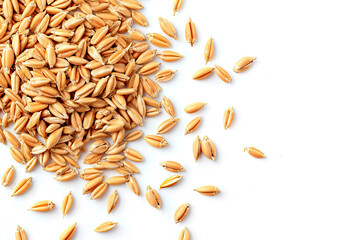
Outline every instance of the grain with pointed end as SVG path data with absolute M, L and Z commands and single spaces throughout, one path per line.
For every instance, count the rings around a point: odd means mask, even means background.
M 161 199 L 159 195 L 156 190 L 153 189 L 149 186 L 147 186 L 146 194 L 146 198 L 149 204 L 155 208 L 160 209 L 161 207 Z
M 36 211 L 40 212 L 49 211 L 55 207 L 55 205 L 52 201 L 48 200 L 45 200 L 41 201 L 31 206 L 32 207 L 28 210 Z
M 161 184 L 159 189 L 161 190 L 163 188 L 167 188 L 173 186 L 179 182 L 183 177 L 184 176 L 178 175 L 173 175 L 168 178 Z
M 201 146 L 201 140 L 199 136 L 198 136 L 194 139 L 193 144 L 193 154 L 195 161 L 199 161 L 198 160 L 200 156 L 202 151 Z
M 91 192 L 98 186 L 102 183 L 105 177 L 106 176 L 101 176 L 97 177 L 91 180 L 86 183 L 83 189 L 83 194 L 86 194 Z
M 158 18 L 160 26 L 164 33 L 170 37 L 175 38 L 173 39 L 177 39 L 175 27 L 171 24 L 171 22 L 166 19 L 165 19 L 161 17 Z
M 152 49 L 148 49 L 150 50 L 147 50 L 139 55 L 139 56 L 136 60 L 136 64 L 144 64 L 149 62 L 153 59 L 155 55 L 157 50 Z
M 64 197 L 62 204 L 62 209 L 63 219 L 64 217 L 70 210 L 72 206 L 73 202 L 73 196 L 70 191 L 70 193 Z
M 140 3 L 139 1 L 135 0 L 120 0 L 121 5 L 125 6 L 125 7 L 130 9 L 137 10 L 142 9 L 143 7 Z
M 158 47 L 167 48 L 171 46 L 171 44 L 169 40 L 163 36 L 157 33 L 148 33 L 150 34 L 146 34 L 146 38 L 147 37 L 149 42 L 154 45 Z
M 198 117 L 197 117 L 190 121 L 187 126 L 185 130 L 185 135 L 186 135 L 193 132 L 198 128 L 202 121 L 202 117 L 200 116 Z
M 197 34 L 196 30 L 195 25 L 192 21 L 190 17 L 188 21 L 186 24 L 185 29 L 185 34 L 186 40 L 193 48 L 193 45 L 197 38 Z
M 220 79 L 226 83 L 230 83 L 232 80 L 230 75 L 226 70 L 221 67 L 217 65 L 215 65 L 215 72 Z
M 141 162 L 143 161 L 143 157 L 137 150 L 130 148 L 126 148 L 124 151 L 125 157 L 130 160 L 134 162 Z
M 215 186 L 211 185 L 208 185 L 204 186 L 194 189 L 194 191 L 199 192 L 201 194 L 208 196 L 214 196 L 220 193 L 220 190 Z
M 214 42 L 211 36 L 210 39 L 207 41 L 204 52 L 204 57 L 206 64 L 210 61 L 212 60 L 214 52 Z
M 134 193 L 139 196 L 140 195 L 140 191 L 139 187 L 135 178 L 131 176 L 129 176 L 129 182 L 128 180 L 127 184 L 132 191 Z
M 162 106 L 169 115 L 173 118 L 175 117 L 175 111 L 172 103 L 169 98 L 168 98 L 165 96 L 163 96 L 161 103 Z
M 32 177 L 28 177 L 30 178 L 25 178 L 20 181 L 15 187 L 11 196 L 15 196 L 20 195 L 27 191 L 31 185 L 32 181 Z
M 193 75 L 193 79 L 196 80 L 201 80 L 206 78 L 210 76 L 214 70 L 216 68 L 212 67 L 205 67 L 199 70 Z
M 171 118 L 169 119 L 168 119 L 163 122 L 159 125 L 157 130 L 157 134 L 163 134 L 171 130 L 177 123 L 179 119 L 180 118 Z
M 6 130 L 3 131 L 5 137 L 7 140 L 8 141 L 16 148 L 19 148 L 20 147 L 20 143 L 16 137 L 10 132 Z
M 20 227 L 21 226 L 17 226 L 17 229 L 15 233 L 15 240 L 27 240 L 27 236 L 25 230 Z
M 185 203 L 181 205 L 180 205 L 176 211 L 174 215 L 174 217 L 175 223 L 179 223 L 179 222 L 183 221 L 183 220 L 186 216 L 188 213 L 190 208 L 190 204 L 189 203 Z
M 152 135 L 146 135 L 144 138 L 145 141 L 152 146 L 158 148 L 162 148 L 168 145 L 168 143 L 162 136 Z
M 264 152 L 263 154 L 259 149 L 252 147 L 247 147 L 244 149 L 244 153 L 246 150 L 249 154 L 250 155 L 254 157 L 255 158 L 262 159 L 260 158 L 265 158 Z
M 138 11 L 134 10 L 131 11 L 133 12 L 131 12 L 133 20 L 138 24 L 144 27 L 148 26 L 148 22 L 145 16 Z
M 206 105 L 207 105 L 207 103 L 199 102 L 196 102 L 192 103 L 188 105 L 184 108 L 184 111 L 187 113 L 194 113 L 200 110 Z
M 184 57 L 180 54 L 176 52 L 172 51 L 169 51 L 167 50 L 157 54 L 158 57 L 162 60 L 166 62 L 171 62 L 176 61 Z
M 185 171 L 184 167 L 180 164 L 176 162 L 172 161 L 164 161 L 166 162 L 161 162 L 160 165 L 161 166 L 165 169 L 171 172 L 176 172 L 174 173 Z
M 10 147 L 10 153 L 13 158 L 13 159 L 19 163 L 24 164 L 26 163 L 25 158 L 19 149 L 18 149 L 14 147 Z
M 203 154 L 208 158 L 213 161 L 215 160 L 216 154 L 216 148 L 213 142 L 206 136 L 205 135 L 201 144 L 201 149 Z
M 144 76 L 149 75 L 158 71 L 161 65 L 161 63 L 157 62 L 151 62 L 147 63 L 147 64 L 140 68 L 139 73 L 140 74 Z
M 31 172 L 35 167 L 38 161 L 38 157 L 36 156 L 32 157 L 27 163 L 26 162 L 25 169 L 26 174 L 27 172 Z
M 94 229 L 94 231 L 99 232 L 106 232 L 114 228 L 118 223 L 117 222 L 107 221 L 109 222 L 105 222 L 101 224 Z
M 113 210 L 117 204 L 118 203 L 118 199 L 119 199 L 117 190 L 115 190 L 110 196 L 108 200 L 107 209 L 108 214 L 113 211 Z
M 66 228 L 61 234 L 59 238 L 59 240 L 71 240 L 76 230 L 77 225 L 76 221 L 75 223 Z
M 160 71 L 155 74 L 155 80 L 161 82 L 166 82 L 172 79 L 177 71 L 178 70 L 165 69 Z
M 175 13 L 179 11 L 183 3 L 183 0 L 174 0 L 173 5 L 173 14 L 175 17 Z
M 228 129 L 231 125 L 233 121 L 234 115 L 234 111 L 233 107 L 229 108 L 225 111 L 223 118 L 223 124 L 225 129 Z
M 140 130 L 135 130 L 131 132 L 126 135 L 125 138 L 126 141 L 129 142 L 135 141 L 139 139 L 143 136 L 143 132 Z
M 102 183 L 95 188 L 91 193 L 91 198 L 89 199 L 93 199 L 95 200 L 101 197 L 105 192 L 108 186 L 108 183 L 104 182 Z
M 179 240 L 190 240 L 190 234 L 186 226 L 180 233 L 178 239 Z
M 104 181 L 110 185 L 118 185 L 128 182 L 129 178 L 128 176 L 113 176 L 109 178 L 106 181 Z
M 13 166 L 12 166 L 8 168 L 4 173 L 2 177 L 2 184 L 4 187 L 8 186 L 11 182 L 14 176 L 15 170 Z
M 234 72 L 236 73 L 240 73 L 245 71 L 249 69 L 249 68 L 256 59 L 256 57 L 251 57 L 247 56 L 245 57 L 240 59 L 235 65 L 233 69 Z
M 48 149 L 50 149 L 56 145 L 59 141 L 63 133 L 63 127 L 61 127 L 50 134 L 46 142 L 48 144 L 46 144 Z

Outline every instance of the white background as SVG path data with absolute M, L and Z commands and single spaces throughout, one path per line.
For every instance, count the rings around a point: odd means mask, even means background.
M 89 196 L 80 194 L 85 181 L 81 179 L 63 183 L 52 180 L 53 174 L 42 171 L 39 165 L 31 174 L 24 174 L 24 167 L 12 160 L 7 146 L 0 146 L 2 156 L 0 169 L 1 173 L 12 164 L 16 167 L 16 177 L 9 188 L 0 187 L 1 239 L 14 239 L 14 233 L 18 224 L 26 230 L 29 240 L 56 239 L 65 228 L 75 221 L 79 224 L 73 239 L 176 239 L 181 229 L 187 225 L 193 239 L 244 239 L 249 240 L 272 239 L 359 239 L 360 210 L 359 179 L 359 158 L 358 154 L 360 129 L 359 100 L 359 18 L 357 1 L 311 1 L 259 0 L 245 1 L 185 0 L 182 8 L 176 16 L 172 17 L 172 0 L 144 0 L 142 13 L 148 18 L 151 25 L 147 28 L 135 26 L 145 33 L 161 31 L 156 17 L 160 16 L 172 21 L 178 32 L 179 40 L 171 40 L 174 50 L 185 55 L 181 61 L 163 64 L 162 69 L 170 68 L 179 70 L 174 79 L 162 84 L 163 94 L 171 99 L 180 120 L 175 129 L 164 135 L 170 145 L 163 149 L 152 148 L 142 140 L 127 145 L 140 151 L 145 157 L 145 162 L 136 164 L 142 173 L 136 176 L 142 192 L 140 197 L 133 194 L 127 186 L 110 187 L 100 200 L 89 200 Z M 240 74 L 231 73 L 234 82 L 226 84 L 218 79 L 216 75 L 201 81 L 192 80 L 193 73 L 204 66 L 203 52 L 206 42 L 211 35 L 215 43 L 214 59 L 208 65 L 219 64 L 230 72 L 235 62 L 243 56 L 257 56 L 257 60 L 247 72 Z M 163 202 L 162 210 L 153 209 L 147 202 L 144 195 L 147 184 L 157 189 L 163 180 L 172 174 L 159 167 L 159 161 L 172 160 L 180 162 L 186 169 L 183 179 L 177 186 L 159 191 Z M 191 149 L 193 140 L 197 134 L 201 136 L 208 135 L 217 147 L 218 155 L 214 163 L 202 156 L 198 163 L 194 162 Z M 189 15 L 196 25 L 199 37 L 192 49 L 184 40 L 184 27 Z M 16 197 L 10 197 L 14 184 L 26 176 L 33 176 L 33 184 L 27 193 Z M 45 213 L 26 211 L 32 204 L 45 199 L 51 200 L 57 205 L 52 211 Z M 191 190 L 208 183 L 218 186 L 222 192 L 217 197 L 206 197 Z M 157 117 L 148 119 L 143 129 L 145 134 L 155 134 L 157 126 L 168 117 L 165 112 Z M 191 204 L 190 212 L 182 223 L 174 224 L 173 214 L 179 205 L 187 202 Z M 75 198 L 73 207 L 64 220 L 61 215 L 62 198 L 71 190 Z M 233 125 L 226 132 L 222 126 L 223 111 L 233 105 L 236 113 Z M 183 137 L 185 125 L 193 118 L 202 115 L 204 121 L 195 133 Z M 183 107 L 194 101 L 203 101 L 209 104 L 198 113 L 190 115 L 183 112 Z M 118 205 L 109 216 L 106 210 L 107 198 L 117 188 L 120 199 Z M 268 157 L 263 160 L 254 159 L 241 150 L 247 146 L 254 146 L 262 150 Z M 92 230 L 101 223 L 110 220 L 120 223 L 115 229 L 106 233 L 97 233 Z

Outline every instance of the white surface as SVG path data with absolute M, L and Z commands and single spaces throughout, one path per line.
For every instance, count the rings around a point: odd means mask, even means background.
M 24 168 L 12 160 L 7 147 L 0 146 L 2 154 L 1 174 L 12 163 L 16 169 L 16 176 L 11 186 L 7 188 L 0 187 L 1 239 L 14 239 L 14 233 L 18 224 L 26 230 L 29 240 L 56 239 L 65 228 L 74 222 L 78 222 L 78 227 L 73 239 L 176 239 L 181 229 L 187 225 L 193 239 L 244 239 L 249 240 L 272 239 L 360 239 L 358 228 L 360 223 L 359 166 L 358 155 L 360 127 L 358 84 L 359 78 L 359 18 L 357 1 L 308 1 L 261 0 L 245 1 L 185 0 L 182 8 L 176 16 L 172 16 L 172 1 L 143 0 L 144 13 L 151 25 L 147 28 L 136 27 L 145 33 L 161 31 L 157 21 L 159 15 L 174 23 L 180 40 L 171 40 L 174 50 L 184 54 L 184 59 L 174 63 L 163 63 L 162 69 L 170 68 L 180 70 L 171 82 L 161 84 L 164 94 L 172 100 L 180 121 L 174 130 L 164 135 L 170 145 L 164 149 L 153 149 L 142 140 L 128 145 L 144 154 L 146 161 L 137 165 L 142 173 L 136 177 L 141 188 L 141 197 L 135 196 L 125 185 L 118 188 L 120 198 L 118 206 L 109 216 L 106 211 L 107 198 L 116 187 L 111 187 L 101 199 L 94 201 L 81 194 L 85 181 L 78 179 L 70 182 L 60 183 L 53 180 L 53 175 L 42 171 L 39 166 L 29 174 L 24 174 Z M 197 82 L 191 79 L 193 73 L 204 66 L 203 53 L 205 43 L 211 35 L 216 45 L 214 59 L 208 65 L 218 64 L 230 71 L 237 60 L 246 55 L 257 56 L 258 60 L 245 74 L 231 74 L 234 82 L 226 85 L 213 74 L 211 78 Z M 159 191 L 164 205 L 160 211 L 149 206 L 144 195 L 147 184 L 157 189 L 160 183 L 172 174 L 161 168 L 158 163 L 165 160 L 179 161 L 186 169 L 183 180 L 175 187 Z M 197 134 L 209 136 L 217 146 L 218 156 L 214 163 L 202 156 L 198 163 L 194 162 L 191 149 L 193 139 Z M 198 38 L 193 49 L 186 43 L 184 37 L 184 26 L 189 15 L 197 26 Z M 33 184 L 26 194 L 11 198 L 11 187 L 25 176 L 34 176 Z M 43 199 L 50 199 L 57 205 L 51 212 L 41 213 L 26 211 L 32 204 Z M 198 194 L 191 189 L 208 184 L 216 185 L 223 191 L 217 197 L 207 197 Z M 174 224 L 173 213 L 179 205 L 186 202 L 191 204 L 189 215 L 182 223 Z M 225 132 L 222 127 L 223 110 L 233 105 L 236 115 L 233 126 Z M 61 214 L 61 205 L 63 198 L 71 190 L 75 199 L 72 210 L 63 220 Z M 193 117 L 203 115 L 203 123 L 195 133 L 183 137 L 185 126 Z M 182 109 L 192 101 L 204 101 L 209 104 L 200 112 L 192 115 L 185 114 Z M 159 123 L 168 118 L 165 112 L 157 117 L 148 120 L 143 130 L 147 134 L 154 134 Z M 118 226 L 111 232 L 100 234 L 92 231 L 98 224 L 110 220 L 119 222 Z M 257 160 L 242 152 L 245 146 L 256 146 L 268 156 L 265 160 Z

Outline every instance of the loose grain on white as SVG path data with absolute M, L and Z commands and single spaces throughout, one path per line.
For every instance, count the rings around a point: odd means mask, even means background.
M 174 79 L 160 85 L 165 89 L 162 93 L 172 100 L 180 121 L 172 131 L 164 135 L 170 145 L 164 149 L 154 149 L 142 141 L 128 144 L 143 153 L 146 162 L 138 164 L 141 174 L 136 176 L 142 191 L 141 197 L 137 197 L 125 186 L 119 186 L 119 204 L 109 216 L 106 212 L 107 198 L 115 188 L 110 188 L 100 200 L 92 201 L 81 194 L 84 181 L 79 179 L 66 183 L 60 183 L 51 179 L 52 175 L 41 170 L 39 166 L 31 174 L 24 174 L 24 168 L 12 160 L 7 147 L 0 146 L 3 157 L 0 170 L 4 170 L 13 163 L 17 169 L 14 183 L 8 188 L 0 188 L 2 221 L 0 228 L 2 239 L 13 239 L 17 224 L 21 225 L 28 234 L 29 239 L 56 239 L 65 228 L 77 220 L 79 226 L 73 239 L 176 239 L 182 228 L 187 225 L 193 239 L 218 239 L 222 238 L 255 240 L 266 239 L 359 239 L 360 234 L 357 230 L 360 223 L 359 166 L 358 156 L 354 152 L 358 149 L 360 129 L 358 82 L 359 78 L 359 22 L 358 5 L 356 1 L 303 1 L 299 3 L 293 1 L 277 0 L 271 1 L 261 0 L 245 1 L 185 0 L 182 8 L 174 18 L 172 14 L 172 1 L 154 0 L 143 0 L 144 13 L 151 25 L 147 28 L 137 27 L 145 32 L 161 32 L 157 18 L 161 16 L 171 21 L 178 31 L 179 40 L 170 39 L 173 45 L 171 49 L 182 53 L 185 57 L 177 63 L 163 63 L 162 68 L 179 69 Z M 240 74 L 232 73 L 233 83 L 225 84 L 214 75 L 208 79 L 196 82 L 191 79 L 192 74 L 204 65 L 203 50 L 207 40 L 211 35 L 215 43 L 214 59 L 207 65 L 218 64 L 229 70 L 239 58 L 247 55 L 259 57 L 247 73 Z M 164 179 L 171 175 L 158 165 L 163 160 L 179 161 L 186 169 L 183 180 L 175 187 L 159 191 L 164 203 L 160 211 L 148 206 L 144 194 L 147 185 L 157 188 Z M 218 156 L 214 163 L 203 157 L 196 164 L 193 160 L 191 149 L 192 142 L 196 134 L 209 136 L 217 146 Z M 10 198 L 11 189 L 19 180 L 28 175 L 34 176 L 33 184 L 28 192 L 22 196 Z M 184 26 L 189 16 L 197 26 L 198 39 L 192 49 L 184 40 Z M 32 204 L 45 198 L 56 202 L 56 208 L 46 214 L 26 211 Z M 216 197 L 203 196 L 191 190 L 206 184 L 215 184 L 223 191 Z M 192 205 L 189 214 L 183 223 L 175 224 L 173 218 L 176 208 L 186 201 Z M 224 110 L 233 105 L 236 113 L 233 126 L 226 132 L 222 127 L 222 117 Z M 61 204 L 63 197 L 71 190 L 74 196 L 74 206 L 64 220 L 61 215 Z M 188 115 L 181 110 L 191 101 L 203 101 L 209 104 L 197 114 Z M 163 112 L 160 116 L 147 120 L 144 130 L 145 134 L 154 134 L 159 123 L 169 117 Z M 193 117 L 203 115 L 203 123 L 195 133 L 183 136 L 186 125 Z M 247 146 L 256 146 L 269 157 L 264 160 L 254 159 L 243 153 L 242 149 Z M 98 224 L 110 220 L 119 222 L 118 226 L 110 232 L 101 234 L 92 231 Z

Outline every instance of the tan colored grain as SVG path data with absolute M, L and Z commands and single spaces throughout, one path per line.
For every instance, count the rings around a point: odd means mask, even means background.
M 166 82 L 170 80 L 174 77 L 174 75 L 177 71 L 178 70 L 164 69 L 166 70 L 162 70 L 156 73 L 155 78 L 156 81 L 162 82 Z
M 119 185 L 125 183 L 129 180 L 129 177 L 127 176 L 113 176 L 109 178 L 106 181 L 104 181 L 110 185 Z
M 157 50 L 150 49 L 148 50 L 147 50 L 141 53 L 137 59 L 136 60 L 136 64 L 144 64 L 149 62 L 153 59 L 155 55 Z
M 139 139 L 143 136 L 143 132 L 140 130 L 135 130 L 131 132 L 126 135 L 125 138 L 126 141 L 129 142 L 135 141 Z
M 169 119 L 168 119 L 163 122 L 159 125 L 157 130 L 157 134 L 163 134 L 171 130 L 177 123 L 179 119 L 180 118 L 171 118 Z
M 142 9 L 143 7 L 140 3 L 139 1 L 135 0 L 120 0 L 119 2 L 124 6 L 130 9 L 139 10 L 137 9 Z
M 195 189 L 193 190 L 196 191 L 200 193 L 201 194 L 208 196 L 214 196 L 220 193 L 220 191 L 216 186 L 210 185 L 205 185 L 207 186 L 203 186 Z
M 152 117 L 157 116 L 161 112 L 159 108 L 148 108 L 146 114 L 147 117 Z
M 73 236 L 76 230 L 77 225 L 76 221 L 75 223 L 66 228 L 61 234 L 59 238 L 59 240 L 68 240 L 72 239 Z
M 15 240 L 27 240 L 27 236 L 25 231 L 26 230 L 22 229 L 18 224 L 17 229 L 15 233 Z
M 104 182 L 102 183 L 96 187 L 95 188 L 91 193 L 91 199 L 95 199 L 93 200 L 100 198 L 105 192 L 108 186 L 108 183 Z
M 200 110 L 206 105 L 207 105 L 207 103 L 199 102 L 196 102 L 192 103 L 188 105 L 184 108 L 184 111 L 188 113 L 194 113 Z
M 20 195 L 27 191 L 31 185 L 32 181 L 32 177 L 28 177 L 30 178 L 25 178 L 20 181 L 15 187 L 11 196 L 15 196 Z
M 244 153 L 246 150 L 249 154 L 255 158 L 261 159 L 259 158 L 265 158 L 264 152 L 263 154 L 259 149 L 252 147 L 247 147 L 244 149 Z
M 16 148 L 19 148 L 20 146 L 20 142 L 18 140 L 13 134 L 6 130 L 3 130 L 4 135 L 7 140 L 10 143 Z
M 175 17 L 175 13 L 179 11 L 183 3 L 183 0 L 174 0 L 173 5 L 173 14 Z
M 133 20 L 138 24 L 144 27 L 148 26 L 148 22 L 145 16 L 138 11 L 134 10 L 131 11 L 131 12 Z
M 195 25 L 192 21 L 190 17 L 187 23 L 186 22 L 185 31 L 185 37 L 187 42 L 193 47 L 193 45 L 197 38 L 197 34 L 196 30 Z
M 190 204 L 189 203 L 185 203 L 181 205 L 180 205 L 176 211 L 174 215 L 174 217 L 175 223 L 179 223 L 179 222 L 183 221 L 183 220 L 186 216 L 187 215 L 190 208 Z
M 130 148 L 126 148 L 124 151 L 125 157 L 130 160 L 134 162 L 141 162 L 143 161 L 143 157 L 139 152 L 134 149 Z
M 176 162 L 172 161 L 164 161 L 166 162 L 161 162 L 160 165 L 165 169 L 171 172 L 176 172 L 174 173 L 185 171 L 184 167 L 180 164 Z
M 229 108 L 225 111 L 223 118 L 223 124 L 225 129 L 228 129 L 231 125 L 233 121 L 234 115 L 234 111 L 233 107 Z
M 172 51 L 162 51 L 162 52 L 157 54 L 157 56 L 161 59 L 166 62 L 171 62 L 179 60 L 179 59 L 183 58 L 183 55 L 180 54 L 176 52 Z
M 136 166 L 132 163 L 129 161 L 123 161 L 122 164 L 123 162 L 123 167 L 124 167 L 133 173 L 140 173 L 140 172 Z
M 22 154 L 20 150 L 14 147 L 10 147 L 10 153 L 14 160 L 18 162 L 19 163 L 24 164 L 26 163 L 24 155 Z
M 175 39 L 177 39 L 175 27 L 171 24 L 171 22 L 166 19 L 165 19 L 161 17 L 158 18 L 160 26 L 164 33 L 169 36 Z
M 93 168 L 86 168 L 88 169 L 84 169 L 80 174 L 80 178 L 81 178 L 85 180 L 92 180 L 100 176 L 103 172 L 101 170 Z
M 149 75 L 158 71 L 161 65 L 161 63 L 157 62 L 151 62 L 147 63 L 147 64 L 140 68 L 139 73 L 140 74 L 144 76 Z
M 152 135 L 146 135 L 144 138 L 145 141 L 152 146 L 158 148 L 162 148 L 168 145 L 168 143 L 162 136 Z
M 2 182 L 1 182 L 4 187 L 8 186 L 11 182 L 14 176 L 15 170 L 13 166 L 12 166 L 8 168 L 4 173 L 2 177 Z
M 193 79 L 196 80 L 201 80 L 206 78 L 209 77 L 214 70 L 216 68 L 212 67 L 205 67 L 199 70 L 193 75 Z
M 132 191 L 134 193 L 139 196 L 140 194 L 140 190 L 136 180 L 133 176 L 129 176 L 129 182 L 128 180 L 127 184 Z
M 226 83 L 230 83 L 232 80 L 230 75 L 226 70 L 221 67 L 217 65 L 215 65 L 215 72 L 220 79 Z
M 163 96 L 161 103 L 162 106 L 169 115 L 173 118 L 175 117 L 175 112 L 172 102 L 165 96 Z
M 178 183 L 183 177 L 184 176 L 178 175 L 173 175 L 168 178 L 161 184 L 159 189 L 170 187 Z
M 203 154 L 208 158 L 213 161 L 215 160 L 216 154 L 216 148 L 213 142 L 206 136 L 205 135 L 201 144 L 201 149 Z
M 186 127 L 185 131 L 185 135 L 186 135 L 193 132 L 198 128 L 202 121 L 202 117 L 200 116 L 198 117 L 197 117 L 190 121 Z
M 102 183 L 105 177 L 106 176 L 100 176 L 98 177 L 97 177 L 93 179 L 86 183 L 83 189 L 83 194 L 86 194 L 91 192 L 92 191 L 98 186 Z
M 63 219 L 64 217 L 70 210 L 72 206 L 73 202 L 73 196 L 70 191 L 70 193 L 64 197 L 62 204 L 62 209 Z
M 41 201 L 31 206 L 31 208 L 29 210 L 42 212 L 47 211 L 49 211 L 55 207 L 55 205 L 52 201 L 48 200 L 45 200 Z
M 94 229 L 94 231 L 99 232 L 105 232 L 110 230 L 114 228 L 118 223 L 117 222 L 107 221 L 109 222 L 105 222 L 101 224 Z
M 180 233 L 178 239 L 179 240 L 190 240 L 190 234 L 186 226 Z
M 210 39 L 207 41 L 204 52 L 204 57 L 206 64 L 210 61 L 212 60 L 214 52 L 214 42 L 211 36 Z
M 155 208 L 160 209 L 161 207 L 161 199 L 159 195 L 156 190 L 153 189 L 149 186 L 147 186 L 146 194 L 146 198 L 149 204 Z
M 30 171 L 34 170 L 35 167 L 38 161 L 38 157 L 36 156 L 32 157 L 26 164 L 25 166 L 25 170 L 26 174 L 28 172 L 32 172 Z
M 107 209 L 109 215 L 113 210 L 117 204 L 118 203 L 118 199 L 119 199 L 117 190 L 115 190 L 110 196 L 108 200 Z
M 154 45 L 158 47 L 167 48 L 171 46 L 171 45 L 170 41 L 163 36 L 157 33 L 148 33 L 150 34 L 146 34 L 146 36 L 149 42 Z
M 201 153 L 202 153 L 201 145 L 201 140 L 199 136 L 198 136 L 194 139 L 193 144 L 193 154 L 195 161 L 198 161 L 199 158 Z
M 249 69 L 249 68 L 256 59 L 256 57 L 251 57 L 248 56 L 241 58 L 235 65 L 233 69 L 233 71 L 236 73 L 240 73 L 245 71 Z

